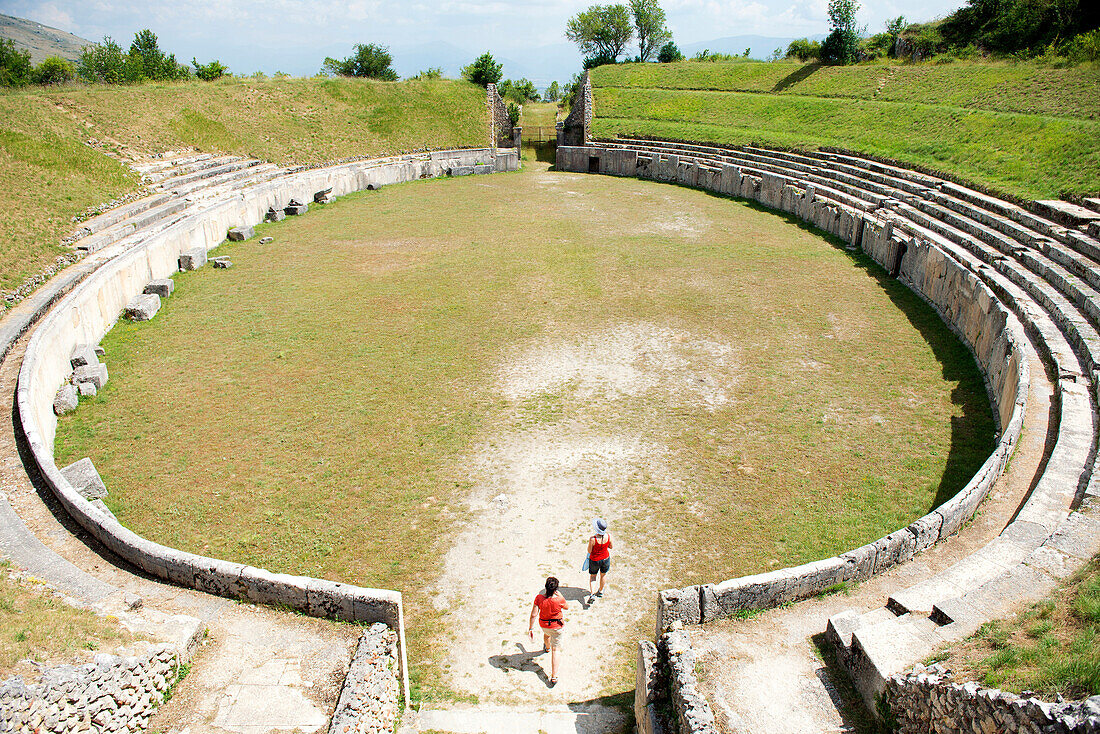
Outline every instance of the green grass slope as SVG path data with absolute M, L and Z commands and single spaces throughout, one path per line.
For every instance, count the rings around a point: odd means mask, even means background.
M 73 229 L 72 216 L 138 188 L 139 181 L 125 166 L 84 144 L 93 138 L 115 149 L 129 148 L 150 153 L 193 146 L 205 151 L 257 157 L 285 165 L 320 162 L 361 155 L 384 155 L 419 149 L 483 146 L 488 138 L 483 89 L 469 83 L 444 80 L 386 83 L 361 80 L 312 78 L 261 80 L 226 79 L 212 84 L 198 82 L 117 87 L 78 87 L 56 90 L 38 89 L 0 94 L 0 198 L 4 207 L 0 223 L 0 291 L 12 290 L 67 250 L 58 241 Z
M 638 64 L 600 67 L 592 73 L 595 101 L 594 136 L 604 138 L 625 135 L 643 135 L 722 144 L 761 144 L 810 149 L 827 146 L 846 148 L 937 169 L 1024 199 L 1100 192 L 1100 66 L 1059 69 L 1029 64 L 961 62 L 943 65 L 868 64 L 849 67 L 827 67 L 787 62 L 680 63 L 668 65 Z

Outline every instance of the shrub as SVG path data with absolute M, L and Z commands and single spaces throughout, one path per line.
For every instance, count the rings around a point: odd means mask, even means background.
M 192 63 L 195 68 L 195 76 L 201 80 L 206 81 L 212 81 L 227 75 L 230 69 L 217 60 L 213 60 L 205 64 L 199 64 L 194 56 Z
M 167 81 L 185 79 L 190 76 L 190 67 L 177 63 L 174 54 L 165 54 L 159 47 L 157 36 L 150 29 L 144 29 L 135 34 L 128 53 L 127 81 L 140 81 L 146 79 L 160 81 Z
M 803 38 L 791 42 L 788 46 L 786 52 L 786 58 L 796 58 L 801 62 L 817 61 L 821 59 L 822 51 L 822 44 L 818 41 L 813 41 Z
M 605 65 L 609 65 L 617 63 L 615 58 L 607 54 L 600 53 L 589 57 L 585 57 L 583 61 L 583 69 L 590 69 Z
M 76 75 L 75 66 L 69 61 L 57 56 L 52 56 L 43 60 L 32 72 L 32 79 L 34 83 L 44 85 L 55 85 L 72 81 Z
M 9 39 L 0 39 L 0 86 L 16 87 L 23 86 L 31 81 L 32 68 L 29 51 L 16 49 L 13 41 Z
M 1073 63 L 1093 62 L 1100 61 L 1100 28 L 1091 31 L 1079 34 L 1067 42 L 1065 51 L 1068 59 Z
M 670 41 L 660 48 L 657 58 L 658 62 L 663 63 L 670 63 L 683 60 L 683 55 L 674 42 Z
M 502 64 L 495 62 L 490 52 L 485 52 L 469 65 L 463 68 L 461 72 L 463 77 L 473 83 L 486 88 L 490 83 L 495 84 L 502 79 Z
M 102 42 L 85 46 L 82 50 L 77 70 L 79 78 L 88 83 L 120 84 L 127 80 L 127 60 L 118 44 L 109 36 L 105 36 Z
M 443 72 L 440 67 L 430 67 L 427 69 L 419 72 L 412 78 L 418 80 L 433 80 L 442 78 Z
M 328 56 L 324 61 L 322 68 L 322 73 L 331 74 L 348 77 L 369 78 L 385 81 L 394 81 L 398 80 L 398 74 L 391 68 L 392 58 L 387 47 L 379 44 L 355 44 L 355 54 L 339 61 Z

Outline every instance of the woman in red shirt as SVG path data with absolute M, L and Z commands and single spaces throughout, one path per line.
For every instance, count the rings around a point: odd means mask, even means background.
M 558 676 L 559 654 L 561 650 L 561 638 L 567 605 L 567 601 L 558 590 L 559 582 L 556 577 L 547 577 L 543 593 L 536 595 L 531 612 L 529 624 L 531 641 L 535 640 L 535 624 L 537 619 L 542 630 L 544 641 L 544 651 L 551 651 L 551 676 L 549 682 L 550 686 L 556 685 Z
M 593 519 L 593 533 L 588 542 L 588 551 L 590 582 L 590 594 L 586 602 L 590 604 L 597 598 L 602 597 L 605 585 L 605 577 L 610 568 L 610 551 L 612 547 L 612 541 L 607 522 L 601 518 Z M 594 586 L 599 575 L 599 584 L 598 589 Z

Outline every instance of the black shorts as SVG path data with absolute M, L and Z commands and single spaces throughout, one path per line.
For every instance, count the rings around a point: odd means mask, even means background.
M 600 573 L 606 574 L 610 570 L 611 559 L 609 557 L 601 560 L 590 560 L 589 569 L 590 575 L 594 576 Z

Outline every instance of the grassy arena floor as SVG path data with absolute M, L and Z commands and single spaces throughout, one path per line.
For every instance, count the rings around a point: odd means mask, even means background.
M 111 491 L 107 503 L 125 525 L 150 538 L 179 548 L 266 567 L 404 591 L 415 660 L 430 656 L 432 609 L 424 589 L 440 575 L 443 555 L 463 526 L 478 448 L 535 431 L 584 430 L 662 448 L 635 464 L 631 480 L 613 489 L 635 511 L 636 543 L 663 547 L 658 576 L 686 585 L 813 560 L 866 542 L 909 522 L 961 488 L 993 448 L 993 426 L 986 393 L 972 358 L 927 305 L 862 257 L 783 217 L 701 191 L 631 180 L 553 173 L 531 162 L 523 173 L 421 182 L 351 196 L 256 233 L 275 240 L 222 245 L 235 267 L 178 275 L 176 292 L 149 324 L 120 323 L 104 340 L 112 382 L 58 427 L 58 464 L 91 455 Z

